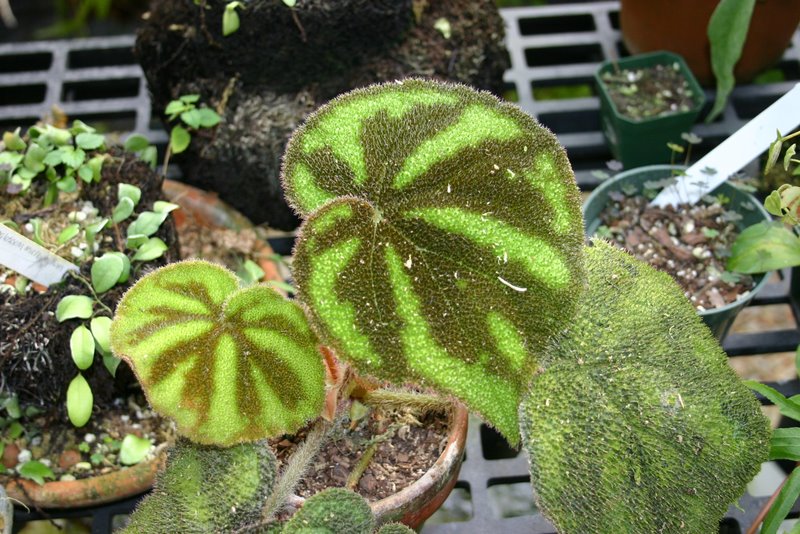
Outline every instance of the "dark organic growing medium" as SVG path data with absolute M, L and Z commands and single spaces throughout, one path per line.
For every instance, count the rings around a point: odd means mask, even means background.
M 602 79 L 613 102 L 619 113 L 636 121 L 688 111 L 693 105 L 693 93 L 688 82 L 681 72 L 677 63 L 668 65 L 659 65 L 637 69 L 623 69 L 603 74 Z

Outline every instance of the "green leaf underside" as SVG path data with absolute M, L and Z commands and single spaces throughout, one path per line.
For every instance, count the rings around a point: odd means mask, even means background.
M 241 289 L 234 274 L 219 266 L 199 260 L 167 266 L 144 277 L 126 293 L 119 305 L 111 331 L 112 350 L 132 366 L 154 409 L 163 415 L 174 418 L 182 434 L 199 443 L 226 445 L 294 432 L 320 412 L 324 396 L 324 370 L 315 339 L 300 308 L 264 285 Z
M 578 314 L 568 330 L 554 339 L 520 411 L 521 430 L 531 466 L 531 479 L 541 508 L 562 533 L 713 532 L 731 502 L 740 496 L 766 456 L 769 428 L 756 400 L 728 367 L 725 355 L 670 277 L 597 240 L 587 251 L 588 291 L 581 297 Z
M 727 268 L 732 271 L 747 273 L 758 273 L 800 265 L 800 238 L 778 221 L 763 221 L 747 228 L 739 234 L 731 249 L 731 256 L 728 261 Z
M 131 521 L 124 534 L 161 534 L 167 532 L 185 533 L 194 532 L 231 532 L 258 521 L 262 503 L 269 493 L 276 476 L 276 460 L 268 445 L 261 442 L 242 444 L 228 448 L 220 448 L 195 444 L 180 438 L 169 452 L 166 468 L 158 474 L 153 492 L 145 498 L 131 517 Z
M 734 69 L 740 58 L 742 53 L 756 0 L 721 0 L 711 16 L 707 31 L 710 43 L 711 66 L 717 81 L 717 90 L 714 105 L 705 122 L 710 122 L 722 112 L 729 96 L 735 84 Z
M 517 408 L 523 386 L 537 367 L 534 355 L 549 336 L 561 329 L 574 312 L 574 295 L 580 292 L 583 280 L 581 256 L 582 236 L 578 193 L 567 158 L 553 135 L 516 108 L 462 86 L 411 80 L 358 90 L 338 98 L 315 114 L 295 135 L 287 149 L 283 179 L 289 201 L 307 219 L 301 231 L 293 265 L 299 293 L 324 341 L 363 372 L 391 381 L 407 381 L 409 377 L 458 397 L 499 429 L 512 442 L 518 441 Z

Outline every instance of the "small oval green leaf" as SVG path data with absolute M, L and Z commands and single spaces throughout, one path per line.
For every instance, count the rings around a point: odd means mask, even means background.
M 126 219 L 133 213 L 134 207 L 134 203 L 131 198 L 126 197 L 122 197 L 124 198 L 119 198 L 118 202 L 114 209 L 112 213 L 112 218 L 113 222 L 118 223 Z
M 170 144 L 173 154 L 179 154 L 186 150 L 190 144 L 191 136 L 187 130 L 181 126 L 177 125 L 171 130 L 170 139 Z
M 113 355 L 103 355 L 103 363 L 105 367 L 111 375 L 111 376 L 115 378 L 117 369 L 122 360 Z
M 177 204 L 164 201 L 155 201 L 153 205 L 153 211 L 157 213 L 169 213 L 181 207 Z
M 231 7 L 231 4 L 228 4 L 223 12 L 222 27 L 223 36 L 228 36 L 235 32 L 239 29 L 240 23 L 239 16 L 234 7 Z
M 137 205 L 140 200 L 141 196 L 141 189 L 136 186 L 130 184 L 124 183 L 118 183 L 118 198 L 129 198 L 133 202 L 134 206 Z
M 79 373 L 69 384 L 67 392 L 67 399 L 66 403 L 68 416 L 72 424 L 76 427 L 81 427 L 85 425 L 91 416 L 93 404 L 93 395 L 90 386 L 84 377 Z
M 93 302 L 90 297 L 81 295 L 68 295 L 61 299 L 57 305 L 56 314 L 56 319 L 60 322 L 70 319 L 76 318 L 85 319 L 89 318 L 92 314 Z
M 70 348 L 73 361 L 80 370 L 86 370 L 92 365 L 95 348 L 95 340 L 90 331 L 85 326 L 81 325 L 72 331 L 70 339 Z
M 32 480 L 38 484 L 41 485 L 45 484 L 45 479 L 55 479 L 55 475 L 51 469 L 41 462 L 37 460 L 31 460 L 26 462 L 17 468 L 17 472 L 24 478 Z
M 133 152 L 139 152 L 147 148 L 150 144 L 148 139 L 144 136 L 140 134 L 132 134 L 125 142 L 124 147 L 126 151 Z
M 123 263 L 123 269 L 117 283 L 125 283 L 129 279 L 131 268 L 130 260 L 127 255 L 121 252 L 115 252 L 109 252 L 108 254 L 121 258 L 120 259 Z
M 104 254 L 103 256 L 95 260 L 91 268 L 91 277 L 92 285 L 97 293 L 102 293 L 107 291 L 116 285 L 123 273 L 124 267 L 124 262 L 119 256 L 110 254 Z
M 168 249 L 167 245 L 160 238 L 154 237 L 149 239 L 138 248 L 133 258 L 134 261 L 151 261 L 162 256 L 164 252 Z
M 94 150 L 100 148 L 104 143 L 105 139 L 103 135 L 94 133 L 84 132 L 86 133 L 79 133 L 75 138 L 75 142 L 81 149 L 88 150 Z
M 165 212 L 146 211 L 141 213 L 140 213 L 136 220 L 129 226 L 127 232 L 128 236 L 139 234 L 150 236 L 157 232 L 161 224 L 165 221 L 169 213 Z
M 204 107 L 197 110 L 198 116 L 199 126 L 203 128 L 209 128 L 217 125 L 221 121 L 221 117 L 217 113 L 216 111 L 208 107 Z
M 120 462 L 124 465 L 134 465 L 140 462 L 145 458 L 152 447 L 151 443 L 148 439 L 142 438 L 132 434 L 127 434 L 121 444 L 119 455 Z
M 83 164 L 78 170 L 78 175 L 85 183 L 89 183 L 94 179 L 94 174 L 92 168 L 87 164 Z
M 110 339 L 110 329 L 112 321 L 111 318 L 104 316 L 93 317 L 90 323 L 90 329 L 93 337 L 101 354 L 111 354 Z
M 80 230 L 80 226 L 77 224 L 70 224 L 59 233 L 57 240 L 58 244 L 62 244 L 66 243 L 72 239 L 78 234 Z

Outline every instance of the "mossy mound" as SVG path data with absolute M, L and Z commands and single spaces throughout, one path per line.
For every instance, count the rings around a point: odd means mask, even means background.
M 123 531 L 127 534 L 163 534 L 168 532 L 191 533 L 230 532 L 245 525 L 258 523 L 263 502 L 270 492 L 276 476 L 277 461 L 265 442 L 258 442 L 239 445 L 228 448 L 198 445 L 181 438 L 169 453 L 166 467 L 157 477 L 153 493 L 144 499 L 131 517 L 131 524 Z

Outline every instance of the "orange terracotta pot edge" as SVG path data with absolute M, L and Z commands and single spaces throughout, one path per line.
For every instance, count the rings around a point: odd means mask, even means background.
M 71 481 L 52 481 L 41 485 L 29 480 L 13 480 L 4 486 L 9 497 L 27 506 L 46 509 L 55 508 L 71 508 L 91 506 L 108 503 L 145 492 L 152 486 L 156 474 L 165 461 L 165 455 L 162 450 L 157 457 L 139 464 L 103 475 Z

